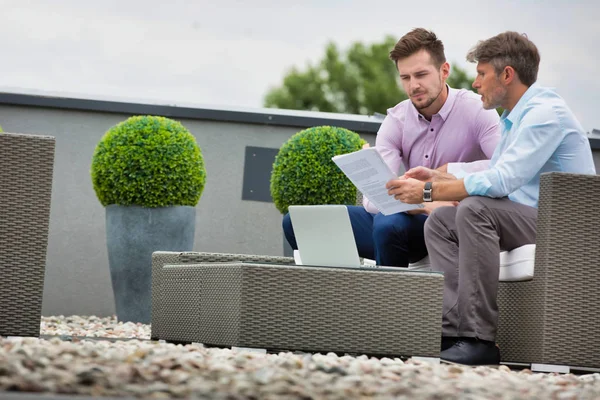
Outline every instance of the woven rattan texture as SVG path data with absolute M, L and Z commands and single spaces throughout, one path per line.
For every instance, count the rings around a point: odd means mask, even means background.
M 220 253 L 198 252 L 154 252 L 152 259 L 152 296 L 151 319 L 151 338 L 155 340 L 163 337 L 160 330 L 162 325 L 160 320 L 162 316 L 160 309 L 161 305 L 162 275 L 162 266 L 169 264 L 185 264 L 215 262 L 228 262 L 241 261 L 272 264 L 285 265 L 294 264 L 293 258 L 289 257 L 237 254 Z
M 544 200 L 540 205 L 536 256 L 546 264 L 546 282 L 543 363 L 562 364 L 587 367 L 600 367 L 600 298 L 597 291 L 600 286 L 600 247 L 595 245 L 600 223 L 600 215 L 597 211 L 600 207 L 600 176 L 569 174 L 552 174 L 543 178 L 540 193 Z
M 164 314 L 161 319 L 162 326 L 170 329 L 163 329 L 161 339 L 175 341 L 209 343 L 213 345 L 224 346 L 230 346 L 239 342 L 242 284 L 242 269 L 237 265 L 228 265 L 225 274 L 222 266 L 218 268 L 193 265 L 165 266 L 163 273 L 163 310 L 173 310 Z
M 47 248 L 54 160 L 55 141 L 53 137 L 30 135 L 0 133 L 0 336 L 39 336 L 43 288 Z
M 504 361 L 518 361 L 586 367 L 600 367 L 600 298 L 597 294 L 600 283 L 600 249 L 595 243 L 600 222 L 600 214 L 594 211 L 600 207 L 600 177 L 596 176 L 561 173 L 542 174 L 538 215 L 534 280 L 526 283 L 501 284 L 499 300 L 500 308 L 499 341 Z
M 524 282 L 500 282 L 498 297 L 499 316 L 497 342 L 500 348 L 503 361 L 530 363 L 542 361 L 544 308 L 544 270 L 536 267 L 534 280 Z
M 167 264 L 174 264 L 181 263 L 180 258 L 180 252 L 154 252 L 152 256 L 152 273 L 151 296 L 151 339 L 156 340 L 161 337 L 159 330 L 161 325 L 159 321 L 161 316 L 159 311 L 162 297 L 162 267 Z
M 411 273 L 238 263 L 221 264 L 213 263 L 182 267 L 182 273 L 177 273 L 177 266 L 164 267 L 163 279 L 177 281 L 184 274 L 197 285 L 202 287 L 201 301 L 213 304 L 194 304 L 202 314 L 195 334 L 186 329 L 185 339 L 212 345 L 255 347 L 271 349 L 322 352 L 330 351 L 367 354 L 439 356 L 441 329 L 441 311 L 443 288 L 443 275 L 437 274 Z M 170 340 L 180 341 L 184 338 L 170 333 L 180 331 L 181 327 L 171 325 L 183 320 L 178 315 L 183 304 L 193 304 L 187 299 L 174 299 L 164 302 L 161 335 Z M 162 282 L 167 291 L 162 294 L 168 297 L 189 296 L 194 290 L 183 290 L 176 284 Z M 239 329 L 228 333 L 228 329 Z

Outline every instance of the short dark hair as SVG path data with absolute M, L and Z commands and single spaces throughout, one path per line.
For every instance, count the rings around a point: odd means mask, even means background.
M 406 34 L 399 40 L 391 51 L 389 57 L 396 65 L 399 59 L 400 60 L 408 57 L 423 49 L 428 52 L 437 68 L 441 67 L 446 61 L 443 44 L 432 31 L 427 30 L 423 28 L 416 28 Z
M 536 82 L 539 68 L 540 56 L 537 48 L 533 42 L 528 39 L 526 35 L 511 31 L 508 31 L 497 35 L 484 41 L 480 41 L 467 54 L 466 59 L 470 62 L 479 62 L 490 63 L 494 68 L 497 75 L 501 73 L 506 66 L 511 66 L 516 71 L 521 82 L 527 86 L 530 86 Z

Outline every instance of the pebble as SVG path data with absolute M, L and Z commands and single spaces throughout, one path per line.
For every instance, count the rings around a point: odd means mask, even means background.
M 600 398 L 600 374 L 575 375 L 535 373 L 529 370 L 511 370 L 507 365 L 496 368 L 436 364 L 413 359 L 356 357 L 327 354 L 299 354 L 288 352 L 274 354 L 205 347 L 198 344 L 184 346 L 150 341 L 150 326 L 141 324 L 118 323 L 115 318 L 105 318 L 77 316 L 42 317 L 42 335 L 59 336 L 54 338 L 0 338 L 0 391 L 42 392 L 94 396 L 125 396 L 157 398 L 236 399 L 258 398 L 273 399 L 384 399 L 394 398 L 453 399 L 516 399 L 520 398 L 589 399 Z M 89 340 L 84 337 L 98 338 L 102 337 L 132 339 L 111 341 Z M 79 341 L 65 341 L 60 338 L 79 336 Z

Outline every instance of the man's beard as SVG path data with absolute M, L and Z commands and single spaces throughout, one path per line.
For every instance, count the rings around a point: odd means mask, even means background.
M 441 86 L 441 88 L 437 95 L 434 97 L 432 97 L 428 98 L 424 105 L 419 106 L 413 101 L 412 100 L 413 104 L 417 110 L 421 110 L 425 109 L 429 107 L 438 99 L 440 95 L 443 90 L 443 86 Z
M 503 90 L 502 92 L 497 94 L 492 91 L 493 96 L 491 99 L 487 96 L 486 95 L 487 105 L 485 101 L 483 105 L 483 106 L 485 110 L 490 110 L 495 109 L 502 106 L 500 105 L 504 102 L 507 95 L 507 90 Z

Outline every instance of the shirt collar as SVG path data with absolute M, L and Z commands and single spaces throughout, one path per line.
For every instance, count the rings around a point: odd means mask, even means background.
M 510 114 L 508 110 L 504 110 L 501 116 L 500 117 L 500 121 L 502 122 L 505 131 L 509 131 L 511 128 L 513 123 L 512 122 L 508 117 L 511 113 Z
M 450 88 L 447 84 L 446 86 L 448 90 L 448 96 L 444 104 L 440 110 L 437 114 L 438 114 L 445 122 L 449 114 L 452 109 L 456 99 L 456 95 L 457 89 Z
M 519 120 L 522 113 L 525 107 L 529 100 L 539 93 L 542 88 L 536 83 L 531 85 L 521 97 L 513 109 L 509 113 L 506 109 L 502 114 L 501 118 L 507 127 L 512 125 L 515 121 Z
M 448 91 L 448 95 L 446 100 L 442 107 L 438 112 L 438 113 L 433 115 L 439 115 L 445 122 L 449 114 L 452 109 L 456 99 L 456 94 L 458 90 L 451 88 L 446 84 Z M 410 101 L 411 107 L 415 112 L 423 118 L 424 118 L 414 106 Z

